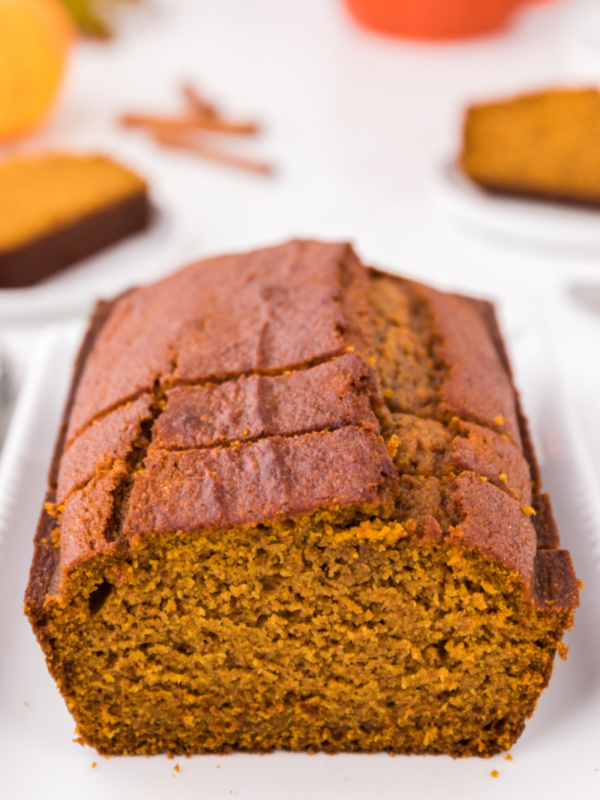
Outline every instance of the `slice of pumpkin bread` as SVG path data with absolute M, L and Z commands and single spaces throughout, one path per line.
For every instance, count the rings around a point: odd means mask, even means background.
M 265 751 L 274 749 L 489 755 L 508 748 L 520 734 L 550 676 L 554 657 L 578 603 L 577 583 L 568 553 L 561 549 L 547 498 L 541 494 L 538 472 L 491 306 L 364 268 L 348 245 L 295 241 L 282 246 L 200 262 L 156 284 L 99 305 L 79 357 L 50 476 L 50 487 L 38 531 L 25 609 L 83 740 L 105 754 Z
M 494 192 L 594 206 L 600 205 L 600 93 L 597 88 L 563 88 L 536 92 L 500 101 L 473 105 L 466 111 L 460 164 L 464 172 L 476 183 Z
M 9 157 L 0 163 L 0 287 L 12 288 L 29 286 L 147 227 L 150 223 L 151 209 L 146 182 L 130 169 L 108 157 L 94 154 L 50 153 Z

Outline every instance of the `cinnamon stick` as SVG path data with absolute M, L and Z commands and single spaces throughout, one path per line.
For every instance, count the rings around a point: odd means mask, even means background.
M 174 117 L 155 115 L 130 113 L 121 116 L 119 122 L 126 127 L 137 127 L 148 128 L 152 132 L 156 131 L 167 132 L 202 130 L 235 135 L 247 135 L 257 133 L 258 125 L 252 121 L 232 121 L 214 116 L 187 115 L 180 117 Z
M 270 174 L 274 171 L 270 164 L 228 153 L 208 145 L 197 139 L 192 139 L 180 131 L 153 128 L 152 133 L 155 140 L 160 144 L 196 155 L 204 159 L 237 168 L 261 174 Z
M 220 116 L 217 111 L 215 106 L 204 99 L 195 87 L 191 84 L 185 83 L 182 87 L 182 93 L 190 109 L 195 115 L 216 118 Z

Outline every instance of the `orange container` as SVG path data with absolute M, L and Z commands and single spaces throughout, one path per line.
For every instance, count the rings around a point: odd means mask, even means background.
M 380 32 L 404 37 L 434 40 L 450 39 L 473 36 L 490 32 L 504 26 L 516 8 L 535 0 L 344 0 L 354 19 L 366 28 Z

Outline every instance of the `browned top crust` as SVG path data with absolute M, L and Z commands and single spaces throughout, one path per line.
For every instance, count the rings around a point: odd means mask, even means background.
M 508 435 L 510 439 L 520 445 L 520 437 L 515 400 L 515 395 L 510 376 L 503 367 L 501 358 L 476 307 L 466 298 L 455 295 L 443 294 L 425 285 L 414 284 L 418 293 L 430 307 L 441 344 L 442 357 L 449 368 L 449 374 L 441 389 L 441 411 L 468 421 L 478 422 L 491 429 Z
M 136 400 L 114 410 L 114 412 L 98 418 L 90 424 L 63 454 L 60 463 L 57 482 L 56 501 L 61 504 L 73 490 L 84 485 L 97 473 L 108 471 L 117 460 L 125 461 L 132 451 L 133 443 L 141 437 L 142 424 L 152 418 L 151 409 L 153 400 L 152 395 L 145 393 Z
M 179 385 L 168 391 L 166 409 L 157 420 L 151 448 L 180 449 L 206 447 L 281 435 L 297 434 L 326 429 L 332 430 L 349 425 L 359 425 L 379 434 L 379 424 L 371 406 L 383 404 L 373 372 L 357 354 L 349 353 L 309 369 L 276 376 L 253 375 L 217 385 L 201 386 Z
M 450 447 L 442 462 L 442 468 L 467 471 L 483 477 L 500 489 L 509 487 L 522 506 L 532 506 L 532 485 L 529 466 L 518 446 L 504 437 L 479 425 L 460 421 L 458 427 L 461 435 L 454 438 Z
M 528 517 L 523 514 L 520 507 L 506 494 L 488 482 L 483 482 L 471 472 L 464 472 L 457 480 L 457 488 L 453 496 L 454 502 L 459 506 L 465 520 L 451 530 L 449 539 L 465 547 L 474 547 L 489 557 L 502 561 L 510 570 L 520 573 L 526 583 L 530 584 L 533 578 L 537 543 L 535 530 Z
M 319 515 L 333 524 L 348 525 L 370 517 L 390 518 L 432 541 L 441 536 L 499 562 L 520 575 L 535 602 L 544 607 L 576 602 L 575 577 L 564 559 L 539 558 L 540 547 L 555 550 L 559 543 L 547 498 L 539 494 L 537 469 L 491 306 L 363 268 L 349 245 L 294 241 L 281 246 L 199 262 L 154 285 L 132 291 L 99 310 L 82 350 L 50 478 L 49 505 L 40 522 L 27 602 L 40 605 L 47 594 L 60 594 L 74 565 L 100 554 L 128 550 L 149 535 L 258 525 Z M 47 545 L 60 539 L 59 551 Z
M 99 414 L 159 384 L 165 388 L 178 383 L 219 381 L 253 373 L 271 374 L 329 359 L 346 351 L 351 345 L 364 351 L 368 341 L 367 275 L 349 245 L 326 245 L 310 242 L 291 242 L 283 246 L 256 251 L 243 256 L 223 256 L 195 264 L 158 283 L 139 289 L 118 300 L 87 362 L 82 379 L 77 404 L 69 421 L 68 440 Z
M 335 510 L 356 505 L 374 514 L 391 505 L 397 476 L 383 442 L 371 432 L 354 426 L 347 426 L 332 432 L 310 433 L 289 438 L 273 437 L 248 444 L 222 448 L 171 452 L 152 450 L 145 461 L 146 468 L 134 485 L 124 532 L 127 537 L 142 536 L 150 531 L 164 533 L 175 530 L 191 531 L 206 528 L 251 526 L 265 521 L 311 514 L 320 508 Z M 156 502 L 157 490 L 161 499 Z

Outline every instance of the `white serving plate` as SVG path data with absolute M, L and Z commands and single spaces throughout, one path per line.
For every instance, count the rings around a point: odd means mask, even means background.
M 0 288 L 0 319 L 4 323 L 56 319 L 79 313 L 87 313 L 98 299 L 111 297 L 131 287 L 157 279 L 183 264 L 191 245 L 177 220 L 177 216 L 171 212 L 164 198 L 152 199 L 152 218 L 148 228 L 109 247 L 88 258 L 84 259 L 30 287 L 9 289 Z
M 600 210 L 557 203 L 509 197 L 485 191 L 465 177 L 454 163 L 448 161 L 436 170 L 430 181 L 430 193 L 435 202 L 456 222 L 476 228 L 485 233 L 502 236 L 549 247 L 576 248 L 580 250 L 600 247 Z
M 75 324 L 51 327 L 43 334 L 20 396 L 0 466 L 0 762 L 0 797 L 12 800 L 39 798 L 46 800 L 98 800 L 186 798 L 209 800 L 306 800 L 311 797 L 326 800 L 453 798 L 530 800 L 534 798 L 600 798 L 600 515 L 585 451 L 556 384 L 556 376 L 543 338 L 521 317 L 515 322 L 508 314 L 510 341 L 538 449 L 546 486 L 551 493 L 564 542 L 571 550 L 579 576 L 587 583 L 574 630 L 567 636 L 571 651 L 567 662 L 557 662 L 554 676 L 523 736 L 512 750 L 512 762 L 501 755 L 488 760 L 378 755 L 314 755 L 277 753 L 268 755 L 199 756 L 170 760 L 162 756 L 105 759 L 73 742 L 74 725 L 45 667 L 43 658 L 21 608 L 32 551 L 32 539 L 44 492 L 49 461 L 74 358 L 83 329 Z

